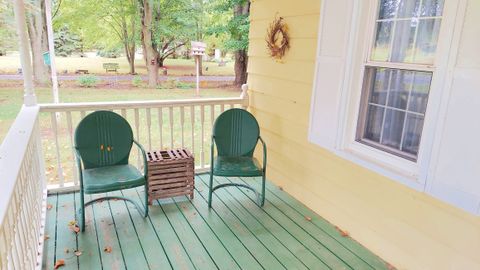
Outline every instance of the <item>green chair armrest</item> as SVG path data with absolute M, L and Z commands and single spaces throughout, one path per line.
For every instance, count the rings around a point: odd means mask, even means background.
M 142 145 L 135 140 L 133 140 L 134 144 L 139 148 L 142 154 L 143 159 L 144 171 L 144 176 L 146 179 L 148 172 L 147 162 L 146 153 Z
M 259 140 L 261 141 L 263 148 L 263 168 L 264 174 L 266 170 L 267 158 L 267 149 L 266 144 L 262 138 L 263 137 L 259 136 Z

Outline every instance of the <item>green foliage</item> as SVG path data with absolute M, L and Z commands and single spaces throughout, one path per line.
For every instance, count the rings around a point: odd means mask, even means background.
M 249 0 L 216 0 L 213 6 L 213 11 L 216 15 L 217 20 L 214 21 L 211 26 L 207 29 L 207 33 L 219 37 L 223 37 L 225 41 L 223 45 L 223 49 L 230 51 L 247 50 L 249 42 L 248 38 L 250 25 L 249 16 Z M 237 9 L 233 16 L 224 14 L 230 14 Z M 242 8 L 247 12 L 242 12 Z
M 73 52 L 77 52 L 82 48 L 81 39 L 77 35 L 73 33 L 69 30 L 68 26 L 63 26 L 54 33 L 54 41 L 56 53 L 59 56 L 70 56 Z
M 99 81 L 99 78 L 94 75 L 84 75 L 80 77 L 79 77 L 77 81 L 80 87 L 84 87 L 88 88 L 95 87 Z
M 141 76 L 137 75 L 138 76 L 134 76 L 132 80 L 132 85 L 136 87 L 139 87 L 143 86 L 143 80 Z
M 99 57 L 111 58 L 115 58 L 120 57 L 121 53 L 122 53 L 122 49 L 120 48 L 105 48 L 107 49 L 102 49 L 98 51 L 97 50 L 97 55 L 101 56 Z
M 14 22 L 13 8 L 11 5 L 11 1 L 0 0 L 0 55 L 4 54 L 8 50 L 12 50 L 16 49 L 18 45 Z
M 195 84 L 194 83 L 184 82 L 179 81 L 177 84 L 176 88 L 183 89 L 191 89 L 195 87 Z

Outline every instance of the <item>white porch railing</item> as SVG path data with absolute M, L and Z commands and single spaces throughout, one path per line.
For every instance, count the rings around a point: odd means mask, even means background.
M 41 256 L 43 247 L 46 204 L 46 197 L 45 172 L 43 161 L 42 148 L 40 143 L 38 117 L 39 111 L 39 106 L 33 106 L 22 108 L 0 148 L 0 269 L 39 269 L 41 265 Z
M 79 121 L 84 118 L 86 114 L 98 110 L 110 110 L 118 113 L 128 120 L 133 129 L 135 138 L 142 144 L 147 151 L 158 149 L 186 148 L 194 153 L 197 173 L 209 169 L 210 158 L 208 154 L 211 141 L 210 136 L 215 118 L 224 110 L 235 107 L 248 107 L 248 98 L 245 85 L 239 97 L 225 98 L 192 99 L 148 101 L 108 102 L 47 104 L 40 104 L 40 117 L 42 125 L 42 139 L 44 145 L 48 189 L 60 191 L 77 188 L 79 184 L 73 152 L 74 130 Z M 131 161 L 136 162 L 140 167 L 140 152 L 134 151 L 131 157 Z
M 248 107 L 247 88 L 243 85 L 241 97 L 225 98 L 122 102 L 51 104 L 23 107 L 7 135 L 0 148 L 0 269 L 40 269 L 43 250 L 47 188 L 58 191 L 78 188 L 78 180 L 73 155 L 73 132 L 78 122 L 89 112 L 99 110 L 109 110 L 118 112 L 128 120 L 134 129 L 135 137 L 148 149 L 183 147 L 191 150 L 195 154 L 197 173 L 209 169 L 209 160 L 210 134 L 215 118 L 224 110 L 235 107 Z M 134 152 L 132 158 L 140 164 L 140 153 Z

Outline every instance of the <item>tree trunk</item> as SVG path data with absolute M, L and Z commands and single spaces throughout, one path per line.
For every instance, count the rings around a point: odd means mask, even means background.
M 247 73 L 248 58 L 246 50 L 240 50 L 235 52 L 235 63 L 234 67 L 235 73 L 235 84 L 237 85 L 241 85 L 246 83 L 248 74 Z
M 46 31 L 45 16 L 45 7 L 43 1 L 37 0 L 32 3 L 36 8 L 34 9 L 30 9 L 27 16 L 27 28 L 29 36 L 32 54 L 32 61 L 33 75 L 35 84 L 40 85 L 46 85 L 51 82 L 50 77 L 49 67 L 44 64 L 43 55 L 44 52 L 48 52 L 48 40 Z
M 239 50 L 235 52 L 235 63 L 234 67 L 235 73 L 235 85 L 241 85 L 246 83 L 248 74 L 247 75 L 248 56 L 247 49 L 242 49 L 244 50 Z M 245 1 L 245 3 L 234 6 L 234 16 L 248 15 L 250 10 L 250 1 Z
M 149 0 L 139 0 L 141 5 L 140 4 L 141 16 L 142 30 L 141 37 L 144 56 L 146 61 L 146 65 L 148 73 L 148 83 L 149 87 L 154 87 L 157 85 L 158 77 L 158 73 L 159 67 L 157 63 L 158 53 L 153 46 L 153 37 L 151 29 L 152 29 L 153 11 L 151 6 Z

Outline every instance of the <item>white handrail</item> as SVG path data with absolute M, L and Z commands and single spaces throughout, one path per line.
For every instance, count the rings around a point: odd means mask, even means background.
M 40 141 L 38 120 L 39 106 L 28 107 L 24 106 L 14 122 L 0 148 L 0 180 L 1 184 L 0 193 L 0 269 L 39 269 L 41 265 L 41 255 L 43 246 L 46 204 L 46 189 L 43 159 Z

